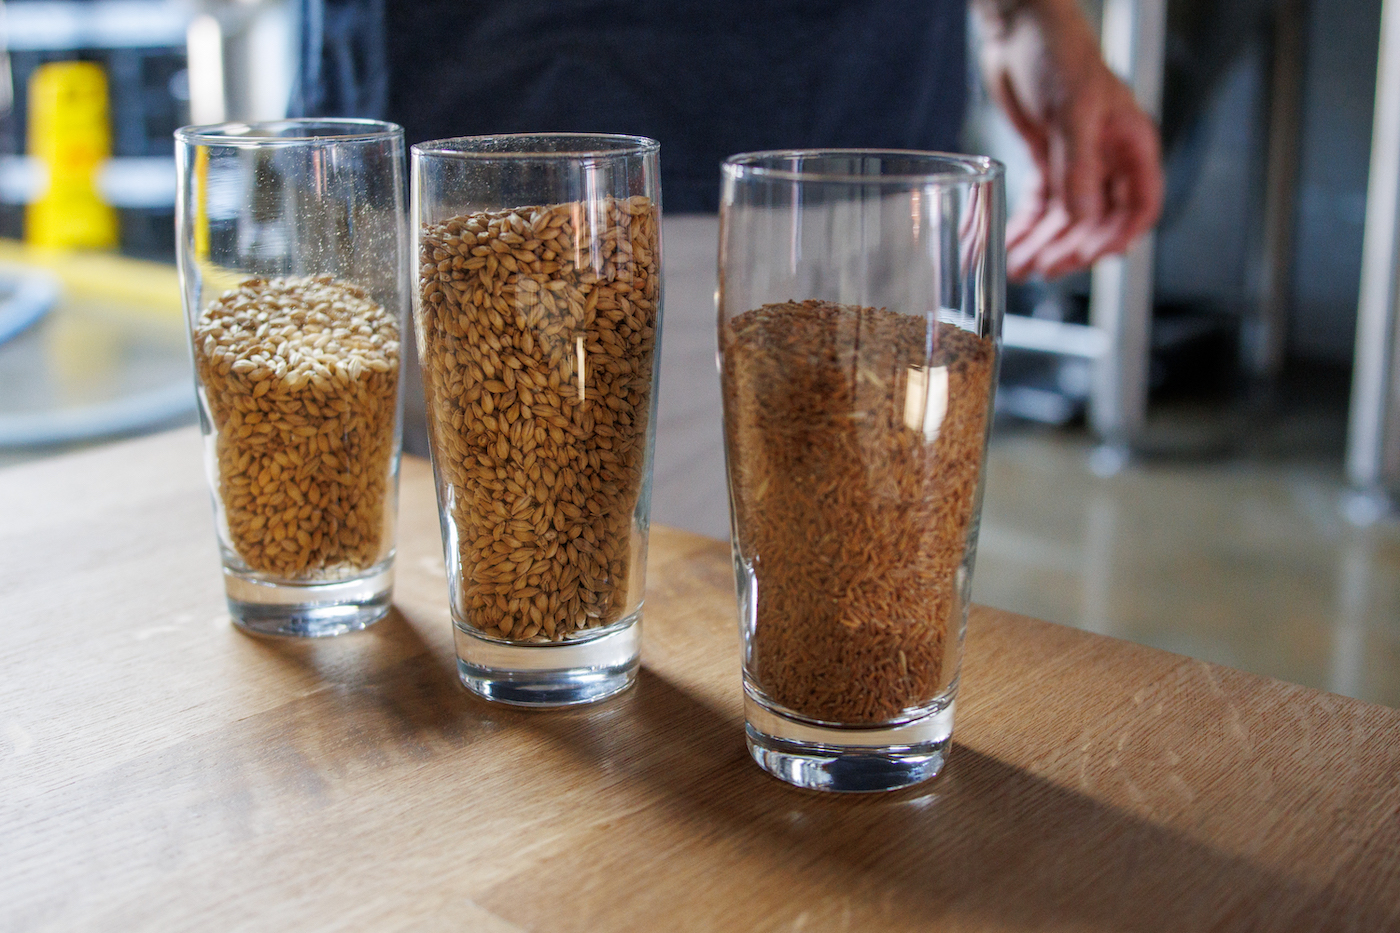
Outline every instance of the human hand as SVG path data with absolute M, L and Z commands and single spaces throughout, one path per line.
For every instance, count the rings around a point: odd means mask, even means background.
M 1017 207 L 1007 229 L 1008 277 L 1020 281 L 1036 273 L 1051 278 L 1086 268 L 1103 255 L 1125 251 L 1136 238 L 1156 222 L 1161 209 L 1163 185 L 1158 136 L 1154 122 L 1138 107 L 1130 90 L 1104 65 L 1096 40 L 1072 0 L 1030 0 L 1009 4 L 995 0 L 980 0 L 974 8 L 982 24 L 981 62 L 988 87 L 1028 146 L 1035 165 L 1036 177 Z

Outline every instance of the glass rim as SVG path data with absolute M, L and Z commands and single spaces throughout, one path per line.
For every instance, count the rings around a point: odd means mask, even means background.
M 179 142 L 197 145 L 248 146 L 271 146 L 365 142 L 402 137 L 404 130 L 400 125 L 387 121 L 364 118 L 290 118 L 270 121 L 230 121 L 213 124 L 188 125 L 175 130 L 174 135 Z M 294 133 L 286 136 L 281 130 L 320 127 L 338 131 L 323 133 Z
M 655 139 L 644 136 L 624 134 L 556 132 L 469 135 L 424 141 L 410 146 L 413 156 L 488 161 L 529 161 L 580 158 L 604 159 L 653 154 L 659 150 L 661 144 Z M 471 145 L 481 145 L 491 142 L 575 141 L 581 144 L 574 148 L 549 150 L 466 148 Z M 617 145 L 607 147 L 600 144 L 612 143 Z
M 783 181 L 828 182 L 847 184 L 895 184 L 932 183 L 956 185 L 984 183 L 1003 176 L 1006 167 L 998 160 L 985 156 L 912 149 L 817 148 L 765 150 L 735 154 L 725 159 L 720 168 L 731 178 L 750 177 Z M 783 167 L 775 163 L 797 159 L 854 158 L 894 158 L 912 161 L 928 161 L 931 166 L 929 171 L 903 171 L 884 174 L 866 174 L 847 171 L 812 170 Z

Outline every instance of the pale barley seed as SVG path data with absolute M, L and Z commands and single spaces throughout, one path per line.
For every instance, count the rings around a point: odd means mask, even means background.
M 211 303 L 201 315 L 193 339 L 196 367 L 214 427 L 220 496 L 231 545 L 249 569 L 289 581 L 335 579 L 368 569 L 383 559 L 392 539 L 390 489 L 396 430 L 399 352 L 399 321 L 359 287 L 321 276 L 247 279 Z

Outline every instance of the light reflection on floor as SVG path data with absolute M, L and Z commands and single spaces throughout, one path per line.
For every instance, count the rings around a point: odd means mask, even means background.
M 1096 478 L 1087 469 L 1089 441 L 1075 432 L 1025 428 L 999 431 L 992 448 L 974 592 L 977 601 L 1378 703 L 1400 707 L 1400 529 L 1393 523 L 1358 529 L 1341 518 L 1340 503 L 1345 491 L 1338 463 L 1283 464 L 1255 461 L 1159 464 L 1137 463 L 1116 477 Z

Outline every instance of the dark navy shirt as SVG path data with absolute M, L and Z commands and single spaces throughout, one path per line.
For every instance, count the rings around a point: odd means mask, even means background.
M 663 203 L 668 212 L 713 211 L 717 206 L 719 162 L 734 152 L 793 147 L 880 147 L 955 150 L 967 94 L 965 0 L 494 0 L 420 0 L 382 6 L 387 68 L 386 118 L 404 125 L 410 142 L 455 136 L 513 132 L 611 132 L 651 136 L 661 141 Z

